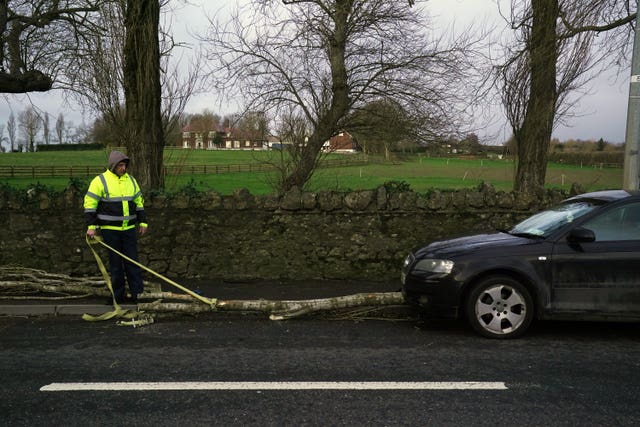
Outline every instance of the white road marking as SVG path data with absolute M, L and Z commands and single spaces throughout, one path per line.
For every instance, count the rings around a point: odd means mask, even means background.
M 155 390 L 508 390 L 504 382 L 252 382 L 247 382 L 97 382 L 75 383 L 54 383 L 41 387 L 39 391 L 132 391 Z

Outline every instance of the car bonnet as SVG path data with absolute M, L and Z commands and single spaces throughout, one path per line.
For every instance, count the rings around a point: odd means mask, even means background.
M 482 234 L 466 236 L 447 240 L 433 242 L 426 246 L 415 251 L 416 258 L 420 258 L 436 256 L 456 256 L 467 252 L 496 247 L 504 247 L 524 244 L 534 242 L 530 239 L 513 236 L 506 233 L 494 233 L 492 234 Z

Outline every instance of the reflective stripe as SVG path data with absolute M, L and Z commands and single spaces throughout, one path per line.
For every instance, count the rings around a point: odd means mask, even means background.
M 124 231 L 128 230 L 133 229 L 137 226 L 133 225 L 123 226 L 114 226 L 106 225 L 102 225 L 101 224 L 100 229 L 104 229 L 120 231 Z
M 97 217 L 102 220 L 109 221 L 122 221 L 136 219 L 138 215 L 122 216 L 115 216 L 99 214 L 98 213 Z
M 86 208 L 84 211 L 86 213 L 95 212 L 98 210 L 95 208 Z
M 111 201 L 115 202 L 122 201 L 132 201 L 136 198 L 142 194 L 138 188 L 134 179 L 129 175 L 128 176 L 133 186 L 134 196 L 110 197 L 109 191 L 106 179 L 103 172 L 103 174 L 98 175 L 103 185 L 104 192 L 105 194 L 104 198 L 100 198 L 95 195 L 91 195 L 91 196 L 100 200 L 101 201 Z
M 103 172 L 103 174 L 100 174 L 99 177 L 101 181 L 102 182 L 106 200 L 109 200 L 109 193 L 107 184 L 106 179 Z
M 107 199 L 101 199 L 101 201 L 108 202 L 112 202 L 129 201 L 133 201 L 134 199 L 134 197 L 126 196 L 122 196 L 124 197 L 115 197 Z
M 88 193 L 87 191 L 86 196 L 88 196 L 92 198 L 97 200 L 101 200 L 101 198 L 97 195 L 93 193 L 89 192 Z

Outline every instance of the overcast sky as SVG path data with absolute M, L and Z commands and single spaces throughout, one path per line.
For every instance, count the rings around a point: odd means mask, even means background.
M 629 71 L 616 79 L 612 76 L 605 76 L 594 82 L 588 95 L 582 99 L 576 112 L 579 116 L 571 119 L 567 125 L 559 125 L 553 135 L 561 140 L 571 139 L 604 139 L 611 142 L 624 142 L 628 99 Z M 495 0 L 430 0 L 427 7 L 439 26 L 453 26 L 462 28 L 471 23 L 497 21 L 499 17 Z M 59 113 L 63 113 L 67 122 L 78 125 L 84 121 L 90 124 L 94 118 L 87 116 L 83 117 L 82 112 L 72 105 L 65 105 L 62 101 L 62 95 L 58 90 L 43 94 L 17 95 L 4 95 L 0 100 L 0 125 L 5 124 L 12 109 L 16 116 L 31 102 L 40 109 L 49 112 L 52 129 Z M 181 7 L 173 24 L 173 29 L 178 39 L 187 39 L 190 32 L 204 30 L 206 24 L 205 13 L 220 9 L 220 2 L 208 0 L 190 0 L 188 5 Z M 493 124 L 487 132 L 478 132 L 483 142 L 491 144 L 501 144 L 511 133 L 501 112 L 497 111 L 492 114 Z M 194 98 L 187 107 L 187 112 L 199 112 L 206 108 L 216 111 L 215 103 L 211 103 L 216 94 L 206 94 Z
M 614 74 L 605 74 L 590 84 L 587 95 L 581 99 L 574 112 L 575 117 L 568 120 L 567 125 L 557 125 L 553 136 L 563 141 L 569 139 L 603 139 L 610 142 L 624 142 L 625 138 L 630 74 L 630 66 L 628 71 L 624 71 L 619 77 Z M 497 0 L 430 0 L 427 7 L 438 18 L 438 22 L 444 24 L 453 23 L 457 26 L 464 26 L 471 23 L 486 22 L 495 22 L 504 25 L 498 10 Z M 501 124 L 494 127 L 499 130 L 503 141 L 510 137 L 511 133 L 502 114 L 497 112 L 496 116 L 502 119 Z M 499 0 L 503 13 L 508 13 L 510 1 Z

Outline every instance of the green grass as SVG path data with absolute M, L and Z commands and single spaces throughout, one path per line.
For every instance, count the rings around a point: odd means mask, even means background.
M 406 155 L 402 161 L 390 162 L 371 156 L 371 162 L 361 165 L 333 168 L 318 168 L 306 188 L 313 191 L 374 189 L 390 181 L 405 182 L 415 191 L 422 193 L 432 189 L 455 189 L 476 187 L 482 181 L 490 183 L 498 190 L 510 191 L 513 187 L 514 163 L 510 160 L 429 158 L 423 155 Z M 272 173 L 260 172 L 211 175 L 183 175 L 166 177 L 166 190 L 172 192 L 187 187 L 202 190 L 212 189 L 223 194 L 231 194 L 235 189 L 246 188 L 255 195 L 273 193 L 270 183 L 274 181 Z M 550 163 L 547 168 L 546 187 L 569 189 L 573 182 L 579 183 L 588 191 L 622 187 L 623 170 L 619 168 L 596 168 Z M 278 152 L 218 151 L 172 149 L 165 151 L 165 163 L 181 165 L 217 165 L 258 163 L 274 159 Z M 8 153 L 0 154 L 0 165 L 29 166 L 39 166 L 52 164 L 86 166 L 106 165 L 107 151 L 90 151 L 86 152 L 58 152 Z M 0 182 L 20 189 L 38 183 L 60 191 L 69 184 L 69 178 L 40 178 L 36 180 L 26 178 L 0 179 Z M 91 178 L 87 177 L 75 181 L 88 183 Z M 345 158 L 339 154 L 331 157 Z
M 16 153 L 0 153 L 0 166 L 46 166 L 50 165 L 97 166 L 107 166 L 109 150 L 96 150 L 94 151 L 63 151 Z M 218 151 L 196 150 L 166 149 L 164 154 L 165 163 L 170 164 L 201 165 L 206 164 L 244 164 L 262 161 L 273 156 L 272 152 L 260 151 Z
M 433 188 L 446 189 L 455 189 L 475 187 L 484 181 L 490 183 L 498 190 L 509 191 L 513 188 L 514 162 L 506 160 L 426 158 L 415 156 L 397 164 L 371 164 L 361 167 L 357 166 L 341 168 L 337 170 L 319 170 L 310 183 L 311 188 L 363 189 L 374 188 L 390 180 L 403 181 L 409 184 L 414 191 L 425 192 Z M 569 189 L 573 182 L 581 183 L 588 191 L 601 189 L 620 188 L 622 184 L 623 172 L 621 168 L 599 168 L 554 164 L 548 164 L 546 182 L 547 187 Z

